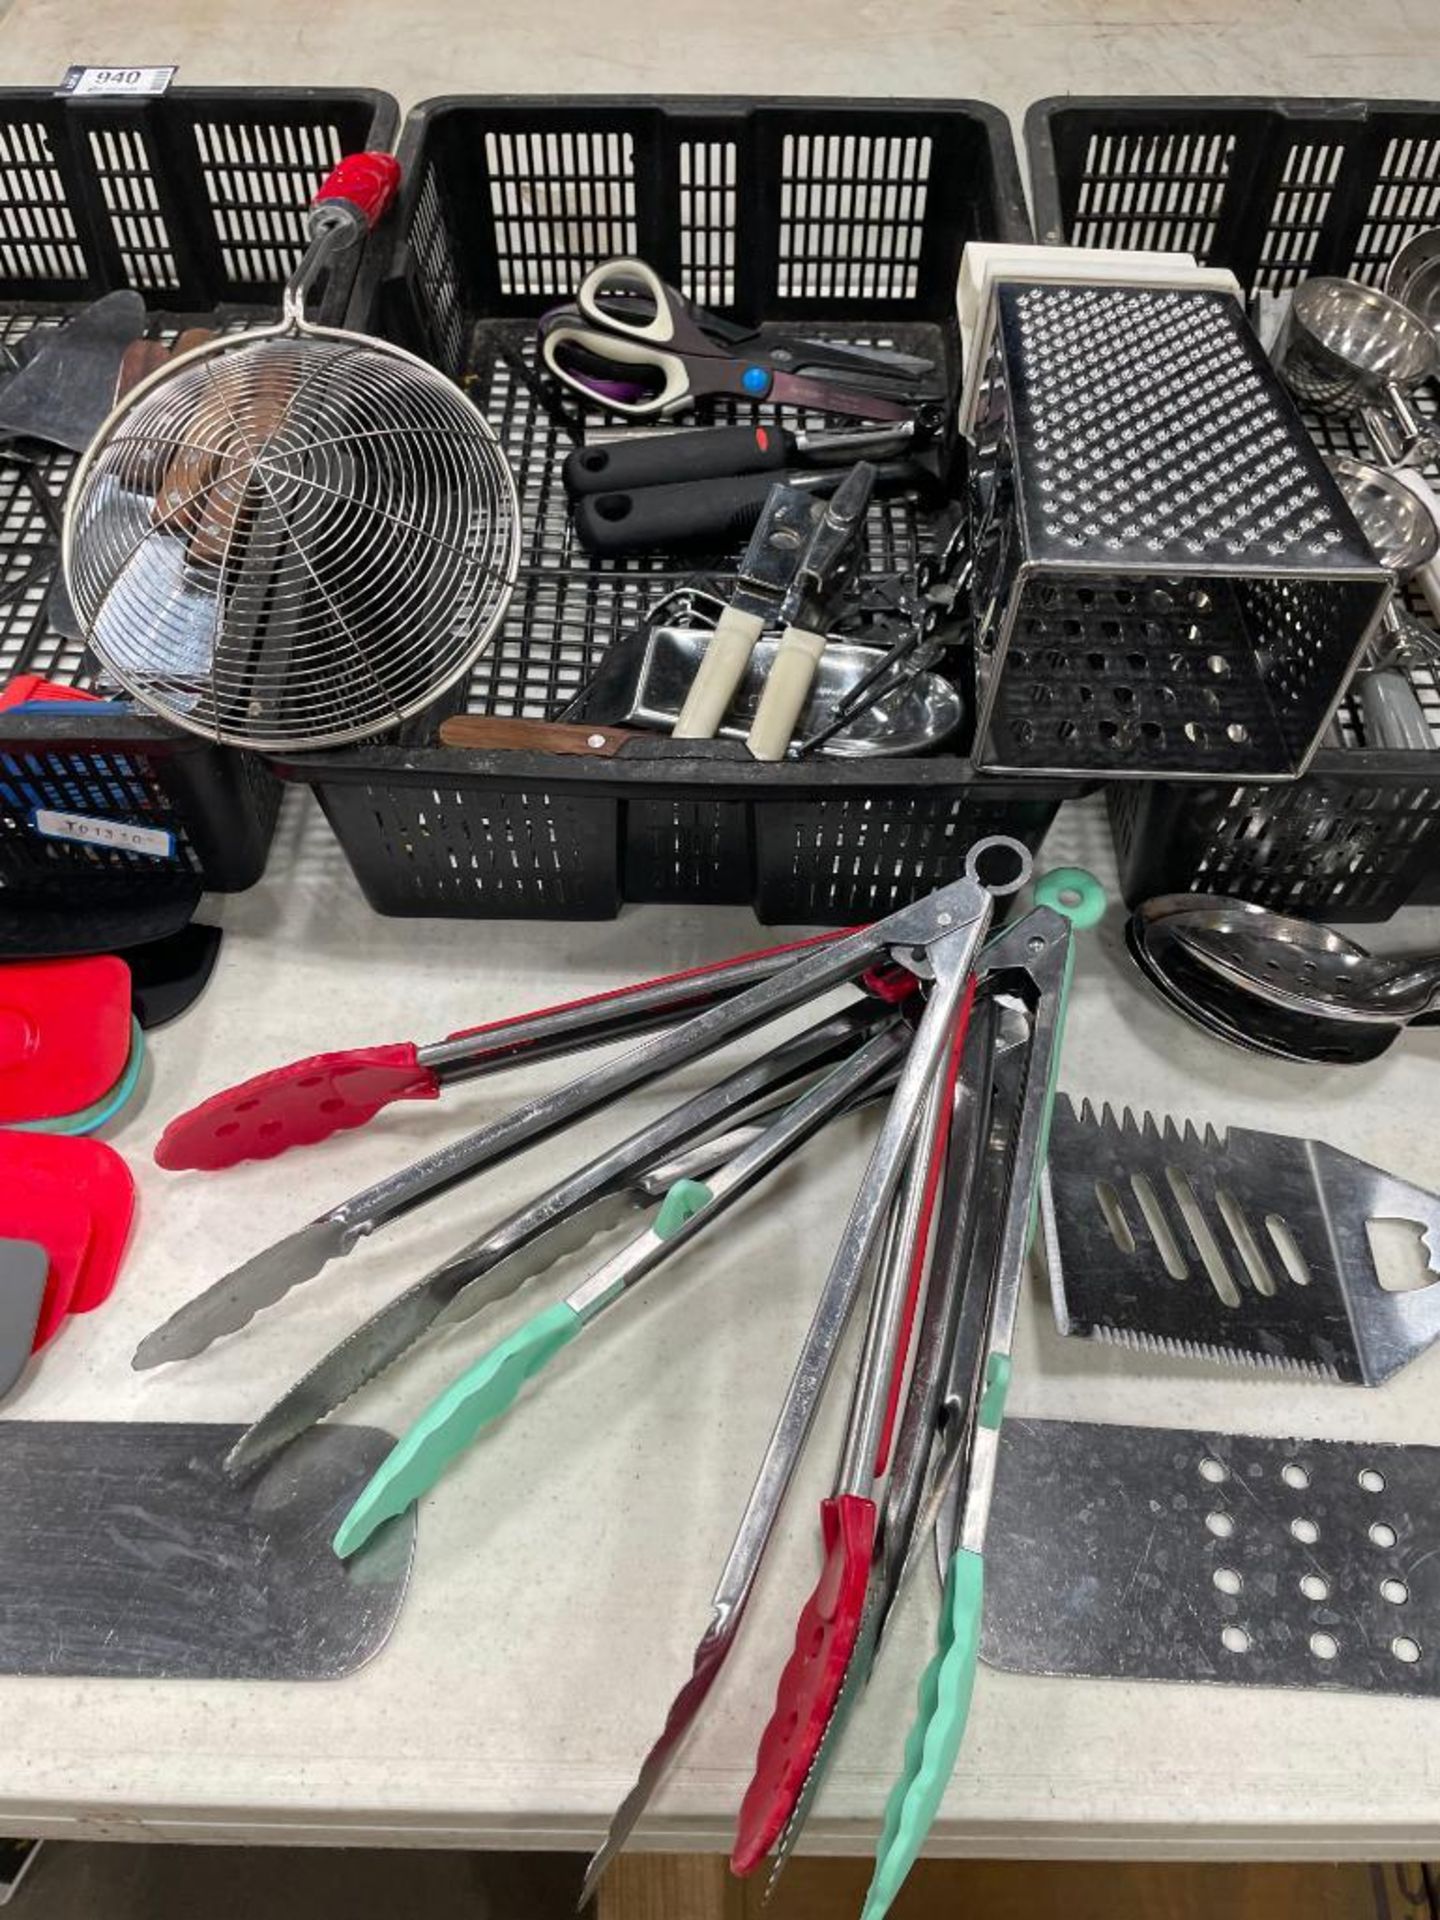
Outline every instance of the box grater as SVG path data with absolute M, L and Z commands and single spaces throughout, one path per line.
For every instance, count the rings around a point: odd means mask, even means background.
M 1233 298 L 1212 291 L 1012 282 L 998 288 L 972 447 L 970 486 L 975 561 L 977 765 L 1012 771 L 1273 780 L 1297 777 L 1316 748 L 1391 588 Z

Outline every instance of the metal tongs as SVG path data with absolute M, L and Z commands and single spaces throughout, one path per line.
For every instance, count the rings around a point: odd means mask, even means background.
M 237 1330 L 376 1230 L 629 1092 L 713 1051 L 838 985 L 863 978 L 880 960 L 917 955 L 923 960 L 957 929 L 988 926 L 992 893 L 1011 891 L 1029 874 L 1029 856 L 1018 842 L 1002 839 L 978 842 L 967 859 L 967 877 L 869 926 L 804 949 L 781 969 L 666 1032 L 659 1033 L 559 1089 L 528 1100 L 494 1123 L 433 1152 L 338 1204 L 253 1257 L 187 1303 L 141 1343 L 134 1360 L 141 1367 L 197 1354 L 222 1335 Z M 998 862 L 1011 869 L 1000 882 L 981 882 L 979 864 Z
M 902 1769 L 889 1797 L 862 1920 L 882 1920 L 917 1858 L 950 1779 L 966 1727 L 978 1661 L 984 1585 L 984 1551 L 1021 1289 L 1035 1226 L 1074 958 L 1070 926 L 1094 924 L 1103 910 L 1105 896 L 1090 876 L 1070 869 L 1048 875 L 1035 892 L 1041 904 L 997 942 L 990 955 L 998 1020 L 990 1131 L 969 1273 L 962 1285 L 941 1299 L 939 1351 L 949 1344 L 931 1456 L 929 1502 L 943 1592 L 936 1649 L 919 1682 L 917 1715 L 906 1741 Z M 906 1554 L 907 1484 L 897 1475 L 893 1549 Z
M 991 895 L 978 880 L 978 862 L 999 849 L 992 841 L 973 848 L 966 864 L 970 877 L 944 892 L 955 896 L 920 939 L 906 944 L 899 956 L 929 979 L 929 995 L 913 1040 L 886 1030 L 804 1095 L 706 1182 L 672 1188 L 653 1223 L 566 1299 L 549 1308 L 475 1363 L 423 1413 L 388 1456 L 352 1508 L 336 1537 L 337 1552 L 353 1553 L 384 1519 L 398 1513 L 429 1488 L 450 1460 L 513 1401 L 525 1379 L 725 1208 L 819 1125 L 847 1106 L 871 1079 L 904 1058 L 899 1081 L 831 1274 L 826 1340 L 829 1358 L 860 1287 L 922 1118 L 991 916 Z M 1016 842 L 1004 842 L 1016 870 L 1003 885 L 1018 886 L 1028 874 L 1029 858 Z M 805 1416 L 806 1425 L 819 1398 L 816 1390 Z
M 703 1169 L 720 1164 L 759 1130 L 759 1121 L 791 1097 L 799 1080 L 846 1057 L 898 1016 L 882 1001 L 866 1000 L 819 1023 L 761 1059 L 737 1070 L 631 1135 L 527 1202 L 487 1233 L 468 1243 L 372 1316 L 331 1350 L 241 1437 L 228 1458 L 232 1469 L 257 1467 L 398 1361 L 429 1331 L 472 1317 L 648 1205 L 658 1203 L 671 1181 L 702 1166 L 700 1159 L 678 1168 L 672 1156 L 703 1149 Z
M 168 1169 L 220 1170 L 254 1158 L 267 1158 L 365 1124 L 387 1105 L 402 1099 L 435 1099 L 452 1084 L 673 1026 L 704 1007 L 771 976 L 808 949 L 835 943 L 840 933 L 826 933 L 801 941 L 759 950 L 455 1032 L 428 1043 L 400 1042 L 315 1054 L 263 1072 L 213 1094 L 169 1121 L 154 1152 L 158 1164 Z
M 1097 918 L 1104 897 L 1089 876 L 1063 871 L 1036 887 L 1042 904 L 989 944 L 969 987 L 973 948 L 957 982 L 937 949 L 927 1048 L 916 1038 L 890 1115 L 906 1118 L 882 1133 L 712 1603 L 711 1618 L 686 1681 L 586 1877 L 587 1895 L 629 1834 L 713 1684 L 733 1641 L 869 1257 L 886 1232 L 835 1490 L 821 1508 L 826 1568 L 800 1619 L 740 1819 L 732 1866 L 747 1873 L 779 1836 L 777 1872 L 799 1833 L 850 1702 L 868 1676 L 886 1616 L 907 1566 L 927 1478 L 932 1486 L 926 1514 L 944 1515 L 958 1476 L 988 1501 L 987 1446 L 974 1437 L 998 1428 L 1071 967 L 1070 924 Z M 870 1914 L 883 1912 L 928 1824 L 929 1791 L 949 1778 L 973 1675 L 973 1647 L 952 1630 L 926 1680 L 921 1731 L 893 1800 Z M 891 1447 L 921 1294 L 926 1300 L 899 1438 Z M 979 1598 L 967 1563 L 952 1585 Z M 964 1610 L 952 1602 L 944 1619 L 956 1629 Z M 978 1472 L 961 1477 L 960 1464 L 974 1456 Z

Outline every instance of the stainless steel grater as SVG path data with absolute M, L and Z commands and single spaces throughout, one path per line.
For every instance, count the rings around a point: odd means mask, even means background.
M 1440 1284 L 1393 1292 L 1382 1287 L 1366 1231 L 1369 1220 L 1405 1220 L 1422 1228 L 1428 1266 L 1440 1282 L 1440 1198 L 1321 1142 L 1237 1128 L 1220 1133 L 1081 1103 L 1060 1095 L 1055 1104 L 1041 1212 L 1058 1330 L 1145 1349 L 1296 1371 L 1344 1382 L 1379 1385 L 1440 1338 Z
M 1275 780 L 1299 775 L 1317 745 L 1391 588 L 1233 298 L 1215 291 L 1009 282 L 997 290 L 970 472 L 978 696 L 976 763 L 1005 770 Z

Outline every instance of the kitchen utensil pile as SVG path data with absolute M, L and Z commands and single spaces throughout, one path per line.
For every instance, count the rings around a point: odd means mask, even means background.
M 424 1049 L 404 1046 L 309 1058 L 216 1095 L 170 1125 L 157 1153 L 164 1165 L 217 1168 L 363 1124 L 394 1098 L 435 1097 L 446 1080 L 639 1034 L 640 1044 L 331 1209 L 200 1293 L 140 1343 L 137 1368 L 195 1355 L 244 1324 L 392 1219 L 633 1090 L 850 982 L 863 997 L 726 1075 L 542 1193 L 398 1297 L 334 1349 L 234 1444 L 228 1463 L 239 1474 L 267 1464 L 437 1327 L 471 1317 L 621 1221 L 640 1229 L 567 1293 L 481 1355 L 409 1426 L 342 1520 L 334 1546 L 347 1557 L 415 1501 L 546 1365 L 840 1114 L 875 1103 L 885 1114 L 715 1597 L 694 1670 L 592 1870 L 592 1880 L 622 1843 L 729 1652 L 849 1320 L 868 1289 L 867 1320 L 842 1452 L 819 1520 L 826 1565 L 799 1624 L 738 1824 L 733 1864 L 741 1873 L 792 1847 L 823 1768 L 843 1696 L 861 1689 L 917 1543 L 933 1526 L 948 1568 L 942 1647 L 922 1689 L 922 1722 L 896 1791 L 869 1911 L 884 1911 L 924 1836 L 961 1740 L 978 1636 L 985 1530 L 1018 1301 L 1039 1187 L 1073 957 L 1071 923 L 1092 924 L 1104 902 L 1090 876 L 1061 869 L 1036 886 L 1036 905 L 991 937 L 993 901 L 1021 886 L 1031 865 L 1020 843 L 1000 838 L 970 848 L 964 879 L 863 930 L 821 937 L 466 1033 Z
M 1407 235 L 1380 287 L 1320 274 L 1294 287 L 1267 355 L 1230 274 L 1181 254 L 972 245 L 960 270 L 958 363 L 946 328 L 933 355 L 867 339 L 864 315 L 754 327 L 709 311 L 628 254 L 593 265 L 486 389 L 443 324 L 453 380 L 401 346 L 306 317 L 316 286 L 369 238 L 399 188 L 398 164 L 378 152 L 346 157 L 319 189 L 275 325 L 150 339 L 140 296 L 116 291 L 0 354 L 0 461 L 17 468 L 51 536 L 0 588 L 0 605 L 50 583 L 52 626 L 84 638 L 101 697 L 26 671 L 0 692 L 9 719 L 150 714 L 208 742 L 280 759 L 393 734 L 446 762 L 404 818 L 367 786 L 361 803 L 397 860 L 434 846 L 459 874 L 484 863 L 445 823 L 454 764 L 485 757 L 519 820 L 594 759 L 607 844 L 662 834 L 615 817 L 625 770 L 659 812 L 742 810 L 834 777 L 818 809 L 865 814 L 898 908 L 856 925 L 430 1039 L 315 1053 L 221 1090 L 169 1120 L 154 1152 L 162 1169 L 208 1174 L 317 1144 L 507 1067 L 588 1057 L 573 1077 L 330 1206 L 204 1287 L 139 1342 L 137 1371 L 196 1357 L 321 1276 L 370 1235 L 634 1093 L 808 1010 L 798 1024 L 512 1209 L 360 1323 L 242 1431 L 127 1428 L 206 1561 L 269 1554 L 270 1634 L 293 1636 L 288 1667 L 235 1615 L 187 1589 L 175 1673 L 346 1672 L 384 1641 L 408 1577 L 411 1509 L 549 1367 L 658 1276 L 682 1283 L 685 1250 L 842 1117 L 874 1112 L 873 1143 L 692 1657 L 586 1880 L 588 1894 L 630 1837 L 732 1653 L 850 1322 L 863 1318 L 842 1443 L 817 1514 L 818 1579 L 797 1609 L 733 1836 L 734 1871 L 781 1870 L 797 1842 L 920 1561 L 939 1568 L 939 1628 L 883 1823 L 864 1920 L 887 1913 L 932 1825 L 962 1742 L 981 1647 L 1014 1669 L 1440 1693 L 1440 1664 L 1386 1609 L 1428 1603 L 1421 1448 L 1348 1454 L 1337 1442 L 1002 1422 L 1025 1272 L 1038 1224 L 1060 1334 L 1377 1389 L 1440 1339 L 1435 1289 L 1390 1290 L 1369 1237 L 1379 1220 L 1419 1227 L 1428 1278 L 1440 1274 L 1440 1197 L 1321 1140 L 1097 1108 L 1056 1093 L 1075 940 L 1104 910 L 1090 875 L 1060 868 L 997 930 L 1042 835 L 1005 818 L 1043 778 L 1122 783 L 1190 783 L 1194 808 L 1327 804 L 1335 744 L 1406 756 L 1437 752 L 1440 502 L 1422 472 L 1440 454 L 1440 237 Z M 0 1398 L 54 1331 L 113 1287 L 134 1209 L 125 1163 L 89 1136 L 125 1106 L 141 1077 L 142 1030 L 190 1004 L 219 936 L 187 924 L 202 882 L 188 864 L 130 967 L 39 916 L 0 971 Z M 1149 887 L 1128 896 L 1127 945 L 1141 979 L 1195 1029 L 1265 1060 L 1357 1068 L 1440 1017 L 1440 956 L 1385 959 L 1319 923 L 1241 897 Z M 502 1340 L 487 1340 L 397 1438 L 324 1423 L 436 1331 L 470 1322 L 553 1268 L 579 1261 L 561 1290 Z M 34 766 L 4 755 L 3 816 L 97 857 L 188 857 L 183 829 L 95 825 L 131 771 L 118 752 L 68 811 L 45 805 Z M 583 674 L 547 662 L 542 698 L 498 660 L 511 619 L 576 583 L 627 608 L 604 632 L 583 603 Z M 950 814 L 925 818 L 946 883 L 931 892 L 878 808 L 887 762 L 941 749 L 967 762 Z M 131 1673 L 123 1579 L 111 1574 L 83 1632 L 0 1635 L 0 1670 Z M 522 527 L 516 396 L 568 440 L 544 471 L 560 527 Z M 60 1471 L 18 1422 L 0 1461 L 34 1510 Z M 1348 855 L 1308 832 L 1267 897 L 1282 904 Z M 246 1487 L 287 1483 L 293 1553 L 258 1533 Z M 1310 1489 L 1344 1540 L 1290 1579 L 1290 1541 L 1314 1548 Z M 65 1511 L 78 1539 L 125 1470 L 121 1454 Z M 785 857 L 841 869 L 845 857 L 805 815 Z M 1174 1484 L 1155 1572 L 1139 1580 L 1154 1486 Z M 34 449 L 82 454 L 61 514 Z M 715 767 L 744 770 L 729 801 L 699 790 Z M 1347 423 L 1349 454 L 1316 444 L 1316 419 Z M 1001 1543 L 1003 1604 L 986 1606 L 986 1562 Z M 171 1606 L 162 1582 L 135 1589 L 146 1621 Z M 339 1637 L 296 1626 L 313 1602 Z

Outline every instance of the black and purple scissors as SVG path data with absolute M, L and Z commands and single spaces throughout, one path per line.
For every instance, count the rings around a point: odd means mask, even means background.
M 547 370 L 582 396 L 624 416 L 645 420 L 678 412 L 709 396 L 727 396 L 876 420 L 908 420 L 941 399 L 925 376 L 934 374 L 934 362 L 888 350 L 795 339 L 767 340 L 696 308 L 641 260 L 622 258 L 605 262 L 588 272 L 571 304 L 546 314 L 540 322 L 540 351 Z M 831 373 L 853 382 L 849 387 L 830 383 Z

